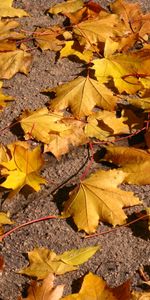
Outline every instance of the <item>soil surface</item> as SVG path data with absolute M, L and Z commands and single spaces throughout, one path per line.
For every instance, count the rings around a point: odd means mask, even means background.
M 90 245 L 95 245 L 99 244 L 101 248 L 88 262 L 80 266 L 78 270 L 61 276 L 57 277 L 56 282 L 65 284 L 65 288 L 64 295 L 74 292 L 79 291 L 80 284 L 78 279 L 83 277 L 89 270 L 104 278 L 110 286 L 118 286 L 128 279 L 132 280 L 133 289 L 144 289 L 138 270 L 141 265 L 145 268 L 146 272 L 150 274 L 150 244 L 147 238 L 147 225 L 144 221 L 139 222 L 131 227 L 123 227 L 104 235 L 88 239 L 83 239 L 83 233 L 77 231 L 77 230 L 70 220 L 48 220 L 28 226 L 6 238 L 3 244 L 0 245 L 2 254 L 5 260 L 5 269 L 0 279 L 0 300 L 12 300 L 17 299 L 26 286 L 30 279 L 25 276 L 17 274 L 17 271 L 28 264 L 26 252 L 30 251 L 35 247 L 46 247 L 60 253 L 73 248 L 78 248 Z M 78 181 L 88 162 L 88 151 L 86 146 L 82 146 L 65 155 L 58 161 L 50 154 L 45 155 L 46 162 L 41 174 L 50 182 L 42 187 L 39 193 L 34 192 L 27 194 L 25 190 L 15 196 L 12 201 L 1 199 L 1 206 L 0 211 L 9 211 L 12 218 L 17 224 L 19 224 L 48 215 L 58 214 L 63 201 L 67 199 L 69 191 Z M 36 48 L 33 52 L 33 62 L 31 70 L 28 76 L 21 74 L 17 74 L 10 80 L 4 82 L 4 87 L 7 88 L 6 92 L 17 99 L 1 113 L 1 128 L 3 128 L 13 121 L 25 109 L 34 109 L 42 107 L 50 99 L 39 92 L 48 87 L 53 87 L 61 83 L 73 79 L 82 69 L 82 65 L 66 59 L 55 61 L 55 52 L 49 51 L 42 52 Z M 44 13 L 51 5 L 60 2 L 56 0 L 52 1 L 42 0 L 16 0 L 13 5 L 24 9 L 30 13 L 32 17 L 22 18 L 20 21 L 24 29 L 32 31 L 38 26 L 45 27 L 63 22 L 63 17 L 59 16 L 50 17 Z M 150 206 L 150 186 L 133 186 L 123 185 L 122 189 L 131 190 L 143 200 L 146 206 Z M 7 144 L 18 139 L 17 135 L 9 129 L 2 132 L 0 137 L 0 141 Z M 127 212 L 131 219 L 134 217 L 134 213 L 142 210 L 142 206 L 129 209 Z M 150 2 L 146 0 L 137 1 L 142 5 L 144 11 L 150 11 Z M 100 232 L 110 229 L 111 226 L 100 224 L 98 230 Z M 92 170 L 102 167 L 96 162 L 92 165 Z M 106 6 L 110 1 L 99 1 L 102 5 Z

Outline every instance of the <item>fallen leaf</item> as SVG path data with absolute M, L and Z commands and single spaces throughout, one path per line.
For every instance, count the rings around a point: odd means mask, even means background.
M 54 26 L 49 28 L 37 28 L 33 35 L 39 47 L 43 50 L 49 50 L 47 49 L 54 51 L 59 51 L 62 47 L 64 43 L 65 42 L 61 39 L 59 39 L 60 35 L 62 38 L 64 31 L 64 29 L 57 25 Z
M 56 156 L 54 157 L 58 158 L 69 151 L 71 146 L 77 146 L 82 145 L 88 143 L 88 139 L 84 132 L 84 123 L 78 120 L 76 120 L 69 118 L 65 118 L 64 117 L 63 122 L 66 127 L 66 130 L 60 132 L 56 134 L 56 133 L 51 132 L 50 135 L 50 139 L 49 144 L 45 144 L 44 147 L 44 152 L 51 152 Z
M 107 286 L 107 284 L 102 278 L 95 275 L 90 272 L 90 273 L 85 276 L 80 290 L 79 293 L 69 295 L 61 299 L 64 300 L 108 300 L 106 299 L 113 300 L 131 300 L 130 295 L 131 297 L 129 282 L 125 282 L 124 284 L 120 286 L 115 288 L 111 288 Z
M 0 17 L 18 17 L 29 16 L 28 13 L 26 13 L 23 9 L 15 8 L 12 7 L 13 0 L 4 0 L 6 1 L 1 1 L 0 6 Z
M 107 147 L 106 148 L 107 152 L 106 153 L 104 159 L 117 165 L 126 173 L 126 175 L 124 179 L 124 182 L 126 182 L 130 184 L 142 184 L 140 185 L 150 184 L 149 170 L 150 166 L 150 153 L 144 150 L 138 149 L 131 147 L 115 147 L 109 146 Z
M 86 49 L 91 48 L 91 45 L 97 45 L 98 43 L 105 42 L 108 37 L 116 36 L 120 35 L 121 29 L 121 24 L 117 15 L 113 14 L 110 14 L 102 11 L 97 18 L 88 20 L 86 20 L 78 24 L 73 27 L 73 32 L 74 32 L 77 39 L 79 40 L 80 44 L 85 45 Z
M 28 256 L 30 263 L 29 267 L 22 269 L 19 273 L 28 275 L 29 276 L 33 276 L 38 278 L 39 279 L 43 279 L 47 277 L 49 273 L 53 273 L 57 275 L 60 275 L 77 269 L 77 266 L 85 262 L 98 251 L 99 247 L 100 246 L 92 246 L 94 247 L 89 247 L 77 249 L 72 249 L 74 250 L 64 252 L 63 254 L 57 255 L 55 252 L 48 249 L 42 248 L 36 248 L 32 251 L 28 252 Z
M 15 99 L 11 96 L 3 94 L 2 89 L 1 89 L 3 84 L 0 80 L 0 111 L 4 109 L 3 108 L 7 106 L 9 104 L 11 104 L 9 103 Z
M 2 144 L 0 144 L 0 162 L 3 162 L 8 161 L 9 157 L 8 153 L 7 152 L 7 148 Z
M 67 153 L 69 150 L 71 145 L 74 146 L 78 146 L 84 144 L 88 142 L 88 140 L 84 132 L 84 123 L 78 120 L 71 118 L 64 117 L 62 113 L 53 113 L 49 112 L 47 108 L 43 108 L 35 111 L 34 112 L 26 111 L 25 110 L 19 119 L 21 126 L 25 133 L 25 139 L 29 139 L 33 138 L 44 143 L 44 152 L 51 152 L 58 158 L 63 154 Z
M 15 144 L 15 143 L 8 146 L 9 151 L 10 149 L 11 155 L 11 159 L 6 162 L 0 162 L 1 168 L 1 175 L 7 178 L 6 179 L 3 183 L 0 184 L 1 187 L 14 190 L 9 194 L 10 197 L 14 195 L 18 192 L 24 187 L 22 186 L 28 185 L 32 187 L 35 191 L 39 191 L 40 189 L 40 184 L 42 184 L 47 183 L 45 179 L 38 175 L 38 173 L 43 164 L 43 159 L 41 154 L 40 147 L 36 147 L 36 148 L 32 150 L 28 150 L 30 149 L 24 147 L 24 142 L 21 147 L 21 143 L 20 141 L 20 145 Z
M 144 112 L 149 112 L 150 110 L 150 97 L 137 97 L 137 95 L 134 99 L 134 97 L 128 97 L 127 99 L 128 103 L 129 103 L 138 108 L 140 108 L 144 110 L 146 111 Z
M 55 88 L 47 89 L 46 88 L 45 92 L 56 92 L 56 98 L 50 102 L 50 109 L 55 111 L 59 111 L 64 109 L 70 107 L 72 112 L 74 116 L 80 118 L 88 115 L 92 113 L 92 109 L 96 106 L 110 111 L 114 109 L 116 105 L 118 98 L 114 96 L 110 89 L 108 89 L 105 85 L 101 84 L 95 80 L 88 77 L 81 77 L 81 76 L 71 81 Z
M 87 179 L 81 181 L 80 186 L 75 188 L 70 194 L 70 199 L 66 201 L 62 215 L 63 217 L 67 218 L 72 216 L 79 230 L 83 230 L 89 233 L 95 232 L 99 222 L 99 220 L 110 223 L 114 226 L 121 225 L 125 223 L 127 217 L 122 208 L 125 207 L 140 204 L 140 200 L 134 196 L 132 192 L 127 192 L 117 188 L 117 185 L 121 184 L 125 178 L 126 174 L 121 171 L 115 170 L 106 171 L 100 170 L 93 174 Z
M 10 225 L 14 223 L 14 222 L 10 220 L 9 215 L 9 213 L 0 212 L 0 234 L 1 236 L 4 232 L 4 230 L 2 226 L 3 225 Z
M 0 51 L 9 51 L 16 50 L 16 40 L 19 40 L 24 38 L 26 36 L 22 33 L 19 33 L 19 32 L 12 30 L 19 26 L 19 23 L 15 21 L 11 20 L 0 20 Z
M 26 74 L 29 72 L 30 67 L 32 59 L 31 54 L 26 52 L 22 50 L 16 50 L 14 51 L 10 51 L 2 53 L 0 53 L 0 78 L 5 79 L 9 79 L 13 77 L 17 72 L 20 72 Z
M 132 292 L 132 296 L 131 300 L 149 300 L 150 298 L 150 292 L 140 292 L 134 291 Z
M 81 47 L 79 43 L 77 43 L 74 41 L 66 41 L 65 44 L 65 46 L 61 49 L 60 54 L 60 58 L 71 56 L 77 56 L 80 60 L 88 62 L 90 62 L 93 56 L 93 52 L 89 50 L 84 50 L 83 47 Z
M 134 94 L 143 87 L 140 78 L 137 74 L 141 74 L 146 77 L 147 73 L 148 66 L 150 62 L 150 56 L 146 50 L 136 51 L 126 54 L 119 53 L 107 56 L 107 52 L 110 53 L 111 45 L 110 39 L 106 41 L 105 48 L 105 58 L 92 60 L 94 65 L 92 68 L 96 71 L 95 72 L 96 77 L 100 83 L 108 83 L 113 77 L 114 85 L 118 89 L 119 93 L 126 92 L 130 94 Z
M 147 207 L 146 210 L 148 217 L 148 228 L 150 232 L 150 207 Z M 150 281 L 149 284 L 150 286 Z
M 125 117 L 116 118 L 116 112 L 111 112 L 107 111 L 103 110 L 105 111 L 100 111 L 92 114 L 92 115 L 88 117 L 86 126 L 85 127 L 85 132 L 87 136 L 91 137 L 95 137 L 101 140 L 114 140 L 114 138 L 112 136 L 111 139 L 109 137 L 113 135 L 126 134 L 130 133 L 128 125 L 123 122 L 127 122 L 127 118 Z
M 55 5 L 47 11 L 52 14 L 56 14 L 60 13 L 64 14 L 69 12 L 72 13 L 78 10 L 83 7 L 83 0 L 68 0 L 65 2 L 63 2 Z
M 40 283 L 36 281 L 32 281 L 28 289 L 28 294 L 27 298 L 25 298 L 19 297 L 18 300 L 55 300 L 59 300 L 62 296 L 64 287 L 63 285 L 59 285 L 55 287 L 53 286 L 54 284 L 54 280 L 55 278 L 53 274 L 49 274 L 43 281 L 44 282 Z

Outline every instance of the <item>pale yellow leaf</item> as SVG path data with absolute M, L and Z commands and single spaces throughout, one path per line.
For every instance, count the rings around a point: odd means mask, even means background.
M 94 255 L 99 248 L 99 246 L 92 246 L 94 247 L 89 247 L 78 249 L 74 249 L 70 251 L 67 251 L 60 255 L 57 255 L 55 252 L 48 249 L 42 248 L 36 248 L 32 251 L 28 252 L 28 256 L 30 263 L 29 267 L 22 269 L 19 273 L 28 275 L 29 276 L 33 276 L 38 278 L 39 279 L 43 279 L 47 277 L 49 273 L 54 273 L 58 275 L 66 273 L 77 269 L 77 265 L 81 264 L 87 261 L 90 257 Z
M 80 43 L 79 45 L 73 41 L 66 41 L 65 44 L 65 46 L 61 49 L 60 54 L 61 59 L 62 57 L 75 56 L 76 56 L 81 60 L 88 62 L 90 62 L 93 56 L 93 52 L 89 50 L 84 50 L 83 47 L 80 46 Z

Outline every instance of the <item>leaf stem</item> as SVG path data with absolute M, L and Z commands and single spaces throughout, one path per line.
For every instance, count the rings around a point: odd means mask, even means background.
M 87 175 L 91 167 L 94 162 L 94 158 L 93 155 L 94 157 L 93 145 L 90 141 L 89 146 L 89 147 L 91 151 L 90 160 L 85 170 L 82 175 L 81 174 L 80 180 L 84 180 L 84 179 Z
M 31 224 L 47 220 L 52 219 L 57 219 L 60 217 L 58 216 L 53 215 L 49 215 L 38 219 L 35 219 L 19 225 L 17 226 L 5 233 L 1 236 L 0 237 L 0 242 L 5 238 L 14 232 L 28 225 L 32 225 Z
M 145 218 L 148 219 L 148 218 L 150 215 L 150 214 L 146 214 L 146 215 L 140 217 L 128 223 L 122 225 L 118 227 L 113 228 L 102 232 L 100 233 L 96 233 L 86 236 L 83 237 L 86 239 L 91 238 L 99 236 L 104 235 L 113 231 L 115 231 L 123 227 L 126 227 L 135 223 Z

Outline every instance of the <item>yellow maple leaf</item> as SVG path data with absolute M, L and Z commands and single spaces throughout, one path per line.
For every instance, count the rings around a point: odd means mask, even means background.
M 126 282 L 120 286 L 115 288 L 110 288 L 104 280 L 100 277 L 90 272 L 84 278 L 81 289 L 80 289 L 79 293 L 69 295 L 61 299 L 64 300 L 108 300 L 106 299 L 113 300 L 131 300 L 130 296 L 131 294 L 129 288 L 129 282 Z
M 4 0 L 6 1 L 1 1 L 0 4 L 0 17 L 19 17 L 28 16 L 28 12 L 27 14 L 23 9 L 13 8 L 12 6 L 13 0 Z
M 114 84 L 120 93 L 125 92 L 130 93 L 128 94 L 133 94 L 139 90 L 143 88 L 142 81 L 140 75 L 147 77 L 148 66 L 150 63 L 150 54 L 149 50 L 134 51 L 134 52 L 126 54 L 116 53 L 118 54 L 109 55 L 112 43 L 111 39 L 107 39 L 105 46 L 105 58 L 93 60 L 94 66 L 92 67 L 95 71 L 95 74 L 99 82 L 104 83 L 108 82 L 109 80 L 113 78 Z
M 83 230 L 89 233 L 94 233 L 98 224 L 99 220 L 110 223 L 114 226 L 121 225 L 125 223 L 127 217 L 122 208 L 128 206 L 136 205 L 141 203 L 139 199 L 134 196 L 132 192 L 127 192 L 117 188 L 117 185 L 121 184 L 125 178 L 125 174 L 121 171 L 116 170 L 112 170 L 108 171 L 101 170 L 93 174 L 87 179 L 81 181 L 80 186 L 74 189 L 70 194 L 70 199 L 66 201 L 62 215 L 67 218 L 72 216 L 79 230 Z
M 102 111 L 94 113 L 92 115 L 88 117 L 86 126 L 85 127 L 85 132 L 87 136 L 91 137 L 95 137 L 101 140 L 111 140 L 115 139 L 113 137 L 109 138 L 110 136 L 118 134 L 126 134 L 130 133 L 130 131 L 128 125 L 123 122 L 127 121 L 127 117 L 123 117 L 117 118 L 116 116 L 116 112 Z
M 63 2 L 55 5 L 48 10 L 49 13 L 54 14 L 62 13 L 63 14 L 67 12 L 68 13 L 72 13 L 82 8 L 83 6 L 83 0 L 68 0 L 65 2 Z
M 15 21 L 5 20 L 0 20 L 0 51 L 9 51 L 16 50 L 16 40 L 22 39 L 26 36 L 22 33 L 20 33 L 13 30 L 14 29 L 19 26 L 19 23 Z
M 137 95 L 134 99 L 134 97 L 128 97 L 127 100 L 129 103 L 138 108 L 140 108 L 144 110 L 145 112 L 149 112 L 150 110 L 150 96 L 148 97 L 137 97 Z
M 14 191 L 10 192 L 10 197 L 14 195 L 19 191 L 26 185 L 28 185 L 32 187 L 35 191 L 39 191 L 40 189 L 40 184 L 42 184 L 47 183 L 45 179 L 38 175 L 38 171 L 39 171 L 43 164 L 43 157 L 42 159 L 40 148 L 38 147 L 32 150 L 29 150 L 27 146 L 25 148 L 24 143 L 25 142 L 21 143 L 21 141 L 19 144 L 15 143 L 8 146 L 9 151 L 10 150 L 11 154 L 11 158 L 6 162 L 2 161 L 1 163 L 0 161 L 1 169 L 1 175 L 5 177 L 6 177 L 6 179 L 0 186 L 8 189 L 12 189 Z
M 88 142 L 88 139 L 84 132 L 83 128 L 85 124 L 83 122 L 69 118 L 68 118 L 65 119 L 64 117 L 63 122 L 66 127 L 66 130 L 57 133 L 50 132 L 49 137 L 50 135 L 50 139 L 49 144 L 44 145 L 44 152 L 51 152 L 58 158 L 69 151 L 71 145 L 73 146 L 77 146 L 82 145 Z
M 51 88 L 44 91 L 47 92 L 56 92 L 56 98 L 50 102 L 50 109 L 55 111 L 59 111 L 64 109 L 70 107 L 72 112 L 74 116 L 80 118 L 88 115 L 92 113 L 93 106 L 98 106 L 101 108 L 109 110 L 113 110 L 116 105 L 118 98 L 113 94 L 111 90 L 106 87 L 105 85 L 101 84 L 95 80 L 88 77 L 81 77 L 81 76 L 71 81 L 55 88 Z
M 99 247 L 100 246 L 92 246 L 94 247 L 89 247 L 77 249 L 73 249 L 69 251 L 64 252 L 63 254 L 57 255 L 54 251 L 44 248 L 36 248 L 32 251 L 28 252 L 28 256 L 30 263 L 30 265 L 26 268 L 22 269 L 19 273 L 28 275 L 29 276 L 33 276 L 38 278 L 39 279 L 43 279 L 47 277 L 49 273 L 54 273 L 58 275 L 66 273 L 77 269 L 77 266 L 85 262 L 98 251 Z
M 88 141 L 83 129 L 84 123 L 78 120 L 71 118 L 64 117 L 62 113 L 53 113 L 49 112 L 47 108 L 43 108 L 35 111 L 34 112 L 26 111 L 25 110 L 19 119 L 21 126 L 25 133 L 25 137 L 27 140 L 33 138 L 44 143 L 44 152 L 51 152 L 58 158 L 63 154 L 68 153 L 70 145 L 77 146 L 87 143 Z
M 84 48 L 79 45 L 81 44 L 74 42 L 76 41 L 66 41 L 65 44 L 65 46 L 61 49 L 60 54 L 60 58 L 65 57 L 72 56 L 76 56 L 81 60 L 88 62 L 90 62 L 93 56 L 93 52 L 90 50 L 84 50 Z
M 138 149 L 131 147 L 117 147 L 110 146 L 106 147 L 107 151 L 105 156 L 104 159 L 117 165 L 120 166 L 122 171 L 126 172 L 126 177 L 125 175 L 124 181 L 130 184 L 141 184 L 145 185 L 146 184 L 150 184 L 149 167 L 150 169 L 150 153 L 144 150 Z
M 3 84 L 0 80 L 0 111 L 5 107 L 12 101 L 14 100 L 12 96 L 7 95 L 3 94 L 2 89 L 1 89 Z
M 21 73 L 27 74 L 29 71 L 32 59 L 31 54 L 26 52 L 22 50 L 14 50 L 16 51 L 11 51 L 3 53 L 0 53 L 0 78 L 6 79 L 10 79 L 13 76 L 18 72 L 23 72 Z
M 47 144 L 51 141 L 50 134 L 51 133 L 60 133 L 66 130 L 68 130 L 68 128 L 63 122 L 63 118 L 64 118 L 62 113 L 57 113 L 57 114 L 49 112 L 47 108 L 45 107 L 46 108 L 39 109 L 35 111 L 27 111 L 27 110 L 22 113 L 19 119 L 21 126 L 25 133 L 25 138 L 27 139 L 34 138 L 37 140 Z
M 43 281 L 42 283 L 38 283 L 37 281 L 33 281 L 31 282 L 27 292 L 28 294 L 29 295 L 25 298 L 19 297 L 18 300 L 55 300 L 59 300 L 61 297 L 63 293 L 64 286 L 63 285 L 59 285 L 55 287 L 53 287 L 54 280 L 55 278 L 53 274 L 49 274 Z
M 116 36 L 120 35 L 122 28 L 121 24 L 117 15 L 113 14 L 111 14 L 101 11 L 97 17 L 98 18 L 86 20 L 74 26 L 73 30 L 77 38 L 81 44 L 86 46 L 86 50 L 87 49 L 93 45 L 97 45 L 98 43 L 105 42 L 108 37 Z
M 59 51 L 64 43 L 65 42 L 61 39 L 59 39 L 60 35 L 62 37 L 64 30 L 65 29 L 63 29 L 57 25 L 54 26 L 49 28 L 37 28 L 33 35 L 39 47 L 43 50 L 49 50 L 47 49 L 54 51 Z

